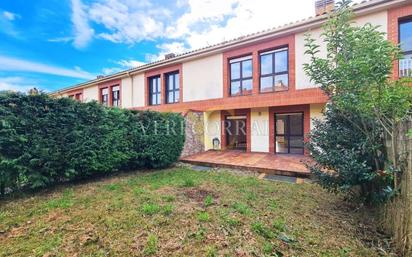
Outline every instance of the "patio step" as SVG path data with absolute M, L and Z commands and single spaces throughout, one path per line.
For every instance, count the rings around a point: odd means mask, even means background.
M 310 173 L 290 170 L 276 169 L 261 167 L 257 167 L 241 165 L 223 163 L 219 163 L 206 161 L 194 160 L 186 159 L 182 159 L 179 161 L 186 163 L 198 166 L 205 166 L 217 168 L 224 168 L 244 170 L 252 171 L 262 173 L 264 173 L 268 175 L 275 175 L 291 177 L 305 178 L 309 178 L 310 177 Z

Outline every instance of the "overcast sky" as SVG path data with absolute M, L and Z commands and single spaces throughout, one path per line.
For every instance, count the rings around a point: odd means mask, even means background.
M 31 87 L 35 87 L 49 91 L 55 90 L 91 79 L 100 74 L 109 74 L 156 60 L 171 52 L 179 53 L 217 43 L 226 40 L 303 19 L 314 15 L 314 0 L 178 0 L 174 1 L 164 0 L 38 0 L 34 1 L 20 0 L 0 0 L 0 90 L 11 89 L 24 91 Z

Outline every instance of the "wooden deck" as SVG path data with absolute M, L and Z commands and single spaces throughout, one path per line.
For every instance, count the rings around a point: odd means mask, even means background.
M 238 151 L 208 151 L 181 158 L 182 162 L 198 165 L 217 167 L 221 167 L 243 169 L 265 173 L 270 174 L 299 177 L 310 177 L 310 172 L 305 165 L 305 163 L 310 162 L 312 158 L 301 155 L 294 155 L 262 153 L 253 153 Z

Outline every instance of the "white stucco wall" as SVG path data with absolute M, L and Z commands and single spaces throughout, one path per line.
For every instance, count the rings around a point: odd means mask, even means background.
M 316 39 L 316 43 L 320 45 L 319 52 L 319 57 L 326 57 L 326 46 L 321 36 L 322 30 L 320 28 L 309 31 L 296 34 L 295 39 L 295 49 L 296 79 L 296 89 L 302 89 L 315 87 L 314 83 L 310 81 L 309 77 L 305 73 L 303 69 L 303 64 L 310 62 L 310 57 L 304 54 L 305 50 L 305 34 L 307 33 L 311 34 L 312 38 Z M 380 26 L 379 31 L 387 33 L 387 11 L 380 12 L 356 18 L 354 22 L 358 25 L 363 25 L 367 23 L 370 23 L 375 26 Z
M 123 78 L 121 84 L 121 104 L 122 108 L 129 108 L 133 107 L 132 100 L 132 79 L 129 77 L 125 77 L 127 78 Z
M 182 69 L 183 77 L 183 100 L 184 102 L 200 100 L 219 98 L 223 97 L 223 58 L 222 54 L 215 55 L 196 60 L 191 61 L 183 63 Z
M 269 112 L 268 108 L 257 108 L 251 110 L 251 152 L 269 152 Z
M 315 127 L 313 126 L 314 122 L 314 119 L 322 119 L 323 117 L 322 110 L 324 109 L 325 105 L 326 104 L 311 104 L 310 107 L 310 130 L 311 130 Z
M 92 100 L 98 101 L 99 98 L 98 93 L 98 86 L 94 86 L 90 87 L 84 88 L 83 93 L 83 102 L 87 102 L 94 101 Z
M 213 144 L 212 142 L 214 138 L 218 138 L 222 145 L 221 138 L 221 118 L 220 111 L 215 111 L 213 112 L 205 112 L 204 115 L 204 123 L 205 133 L 204 137 L 205 143 L 205 150 L 208 150 L 213 149 Z
M 145 80 L 143 72 L 142 74 L 138 74 L 133 76 L 133 99 L 132 106 L 135 107 L 143 107 L 145 104 Z

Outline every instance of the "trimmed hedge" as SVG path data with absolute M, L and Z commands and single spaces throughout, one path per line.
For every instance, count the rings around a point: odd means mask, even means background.
M 0 94 L 0 194 L 4 194 L 6 188 L 13 189 L 24 187 L 36 188 L 49 186 L 59 182 L 68 181 L 119 170 L 127 170 L 143 168 L 160 168 L 165 167 L 178 160 L 184 145 L 184 126 L 183 117 L 179 114 L 144 111 L 136 111 L 114 108 L 106 108 L 96 102 L 82 103 L 66 98 L 55 99 L 44 94 L 34 95 L 28 95 L 16 93 Z

